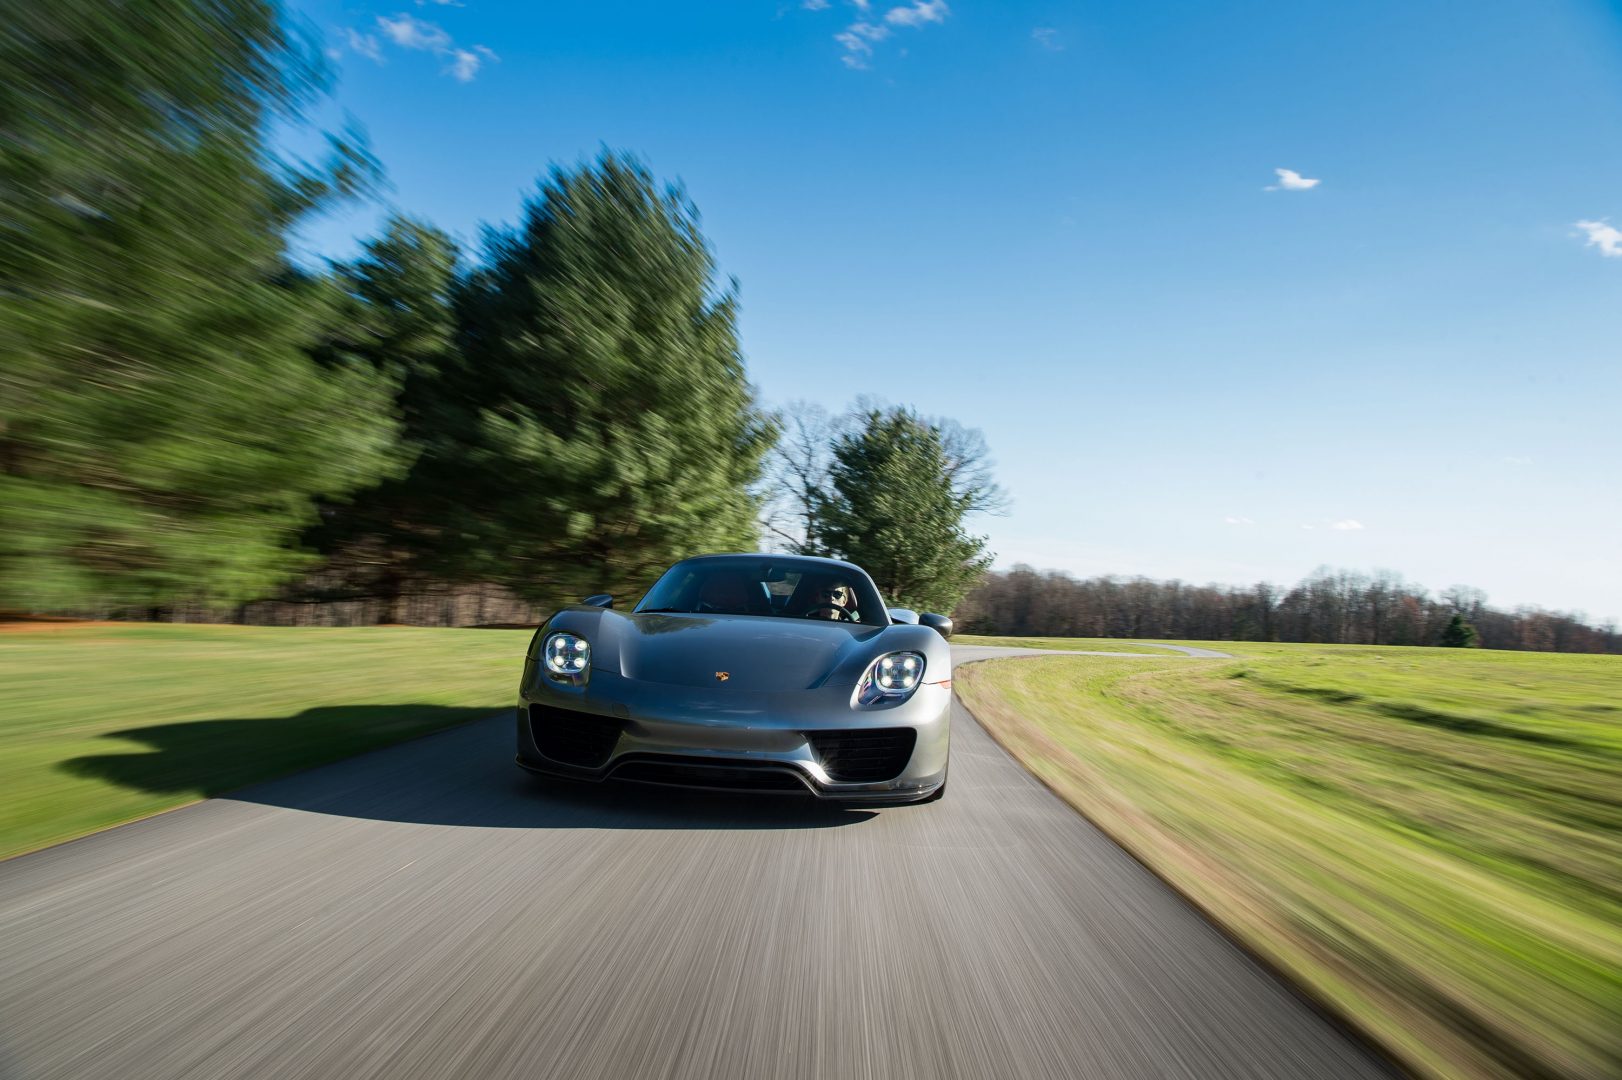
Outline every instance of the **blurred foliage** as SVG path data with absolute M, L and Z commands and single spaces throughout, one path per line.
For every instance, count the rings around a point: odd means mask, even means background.
M 605 151 L 595 162 L 571 171 L 556 169 L 526 205 L 518 228 L 489 234 L 484 268 L 469 279 L 463 302 L 463 364 L 445 373 L 444 392 L 461 410 L 425 454 L 424 465 L 455 482 L 464 510 L 451 537 L 458 577 L 502 583 L 539 600 L 566 590 L 625 592 L 646 585 L 674 559 L 708 551 L 748 549 L 756 544 L 757 501 L 749 494 L 776 431 L 755 405 L 737 339 L 735 285 L 717 291 L 713 256 L 699 230 L 697 213 L 678 189 L 659 190 L 644 167 L 632 159 Z
M 873 409 L 834 439 L 826 484 L 811 491 L 809 550 L 850 560 L 868 570 L 889 602 L 934 612 L 950 612 L 984 573 L 991 561 L 983 539 L 964 532 L 964 516 L 981 507 L 988 493 L 983 487 L 955 485 L 958 461 L 950 452 L 941 427 L 901 408 Z
M 338 142 L 325 169 L 306 172 L 270 159 L 262 135 L 270 116 L 292 114 L 322 86 L 323 74 L 307 50 L 287 36 L 278 5 L 250 0 L 153 0 L 124 4 L 72 1 L 13 6 L 0 30 L 0 522 L 0 605 L 37 609 L 162 605 L 182 598 L 214 604 L 264 593 L 309 561 L 287 542 L 312 519 L 314 495 L 338 496 L 376 480 L 389 468 L 395 431 L 389 374 L 359 363 L 315 364 L 308 350 L 338 311 L 338 293 L 288 270 L 283 236 L 297 218 L 365 185 L 376 173 L 362 149 Z
M 1459 613 L 1454 613 L 1442 633 L 1439 643 L 1445 647 L 1460 648 L 1479 647 L 1479 636 L 1477 630 Z
M 1105 576 L 1079 579 L 1060 571 L 1040 571 L 1021 565 L 1007 571 L 992 571 L 966 598 L 955 616 L 963 632 L 1026 638 L 1041 635 L 1060 638 L 1141 637 L 1233 641 L 1279 641 L 1393 645 L 1464 644 L 1463 627 L 1478 648 L 1564 652 L 1622 652 L 1622 631 L 1613 623 L 1589 626 L 1582 615 L 1521 606 L 1510 612 L 1488 606 L 1485 593 L 1466 586 L 1451 586 L 1438 596 L 1388 570 L 1367 574 L 1321 567 L 1290 588 L 1262 582 L 1247 587 Z
M 375 184 L 379 171 L 358 141 L 331 140 L 332 158 L 318 170 L 275 160 L 264 140 L 271 119 L 292 118 L 327 85 L 317 49 L 293 37 L 280 4 L 263 0 L 151 0 L 115 5 L 76 0 L 23 7 L 0 30 L 0 608 L 55 611 L 221 606 L 268 595 L 301 573 L 300 596 L 399 596 L 414 585 L 487 582 L 539 599 L 644 584 L 672 560 L 698 552 L 754 546 L 760 464 L 776 433 L 754 403 L 737 340 L 735 285 L 721 288 L 694 209 L 678 189 L 660 190 L 640 162 L 610 153 L 575 170 L 553 170 L 513 230 L 491 232 L 479 267 L 467 270 L 453 241 L 427 224 L 395 216 L 355 261 L 315 274 L 289 264 L 286 233 L 302 216 Z

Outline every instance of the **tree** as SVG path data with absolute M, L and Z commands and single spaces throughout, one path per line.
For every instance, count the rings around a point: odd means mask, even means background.
M 893 411 L 894 407 L 876 397 L 863 395 L 846 411 L 834 416 L 818 403 L 793 401 L 774 417 L 781 435 L 769 455 L 762 529 L 793 552 L 812 552 L 810 538 L 817 532 L 815 518 L 818 492 L 828 488 L 833 444 L 844 435 L 861 427 L 870 413 Z M 982 432 L 945 417 L 927 417 L 920 421 L 936 430 L 945 458 L 945 476 L 948 487 L 963 499 L 970 513 L 1000 513 L 1007 507 L 1007 495 L 994 480 L 989 450 Z
M 825 408 L 815 403 L 797 401 L 778 411 L 773 419 L 780 435 L 768 456 L 762 505 L 762 529 L 774 541 L 796 553 L 808 553 L 809 538 L 816 533 L 815 509 L 817 493 L 827 485 L 831 459 L 831 446 L 839 434 L 849 426 L 850 414 L 831 416 Z
M 554 169 L 515 230 L 492 233 L 487 242 L 487 271 L 471 278 L 462 334 L 465 366 L 440 382 L 444 397 L 462 412 L 461 433 L 432 451 L 461 472 L 462 514 L 446 526 L 458 532 L 469 558 L 455 570 L 466 579 L 498 581 L 536 599 L 642 587 L 670 562 L 693 553 L 754 547 L 758 502 L 751 492 L 776 431 L 754 403 L 737 341 L 735 286 L 717 290 L 713 257 L 699 229 L 698 214 L 679 189 L 658 190 L 644 165 L 606 151 L 594 163 L 572 170 Z
M 966 534 L 962 522 L 972 508 L 973 496 L 953 489 L 953 464 L 938 428 L 904 409 L 872 410 L 856 426 L 835 441 L 827 486 L 815 494 L 811 548 L 864 566 L 887 597 L 898 604 L 935 611 L 951 611 L 991 564 L 983 539 Z
M 443 526 L 458 513 L 461 478 L 450 457 L 438 451 L 465 418 L 443 391 L 461 363 L 458 345 L 459 250 L 449 236 L 429 225 L 400 215 L 388 219 L 382 234 L 367 243 L 359 260 L 333 267 L 332 286 L 339 296 L 335 321 L 315 352 L 323 363 L 359 362 L 388 377 L 398 388 L 395 404 L 402 425 L 397 455 L 400 473 L 356 495 L 350 502 L 323 506 L 323 521 L 306 537 L 328 560 L 324 575 L 327 594 L 384 598 L 382 622 L 399 621 L 398 603 L 411 585 L 446 576 L 447 567 L 465 554 L 444 540 L 454 533 Z
M 339 142 L 323 172 L 278 164 L 265 149 L 265 132 L 272 117 L 290 118 L 322 85 L 322 74 L 283 26 L 280 5 L 263 0 L 160 0 L 136 5 L 63 0 L 15 7 L 0 35 L 0 375 L 0 604 L 38 610 L 228 602 L 262 594 L 309 561 L 292 544 L 314 514 L 313 496 L 341 497 L 387 470 L 394 431 L 387 376 L 358 364 L 313 362 L 307 350 L 331 315 L 331 294 L 287 266 L 283 236 L 300 215 L 367 182 L 373 170 L 363 151 Z
M 1462 614 L 1455 612 L 1451 617 L 1440 638 L 1440 645 L 1444 647 L 1463 648 L 1478 647 L 1478 634 L 1474 626 L 1465 619 Z

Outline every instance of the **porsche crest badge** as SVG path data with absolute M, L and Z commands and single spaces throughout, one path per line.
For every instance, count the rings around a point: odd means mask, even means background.
M 718 671 L 714 673 L 716 679 L 723 682 L 728 680 L 730 677 L 730 673 L 725 671 Z

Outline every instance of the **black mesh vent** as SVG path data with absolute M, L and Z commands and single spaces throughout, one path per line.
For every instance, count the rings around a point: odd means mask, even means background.
M 748 791 L 807 791 L 807 786 L 787 769 L 764 767 L 750 763 L 734 763 L 648 757 L 629 760 L 614 770 L 612 778 L 653 783 Z
M 585 768 L 599 768 L 607 761 L 623 730 L 624 720 L 533 703 L 530 707 L 530 724 L 537 748 L 547 757 L 558 762 Z
M 855 730 L 813 731 L 805 733 L 829 777 L 836 782 L 878 782 L 892 779 L 901 773 L 911 758 L 917 734 L 911 727 Z

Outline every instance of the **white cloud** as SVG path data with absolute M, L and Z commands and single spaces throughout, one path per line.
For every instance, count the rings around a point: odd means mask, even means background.
M 852 0 L 863 14 L 834 37 L 843 49 L 841 60 L 848 68 L 866 70 L 874 53 L 874 44 L 892 36 L 892 26 L 919 28 L 931 23 L 943 22 L 950 10 L 945 0 L 915 0 L 911 6 L 895 6 L 884 15 L 883 23 L 871 21 L 866 17 L 869 7 L 867 0 Z M 806 0 L 807 7 L 818 0 Z
M 1316 178 L 1306 178 L 1294 170 L 1282 168 L 1278 168 L 1274 170 L 1279 179 L 1279 183 L 1275 185 L 1269 185 L 1263 190 L 1270 191 L 1295 191 L 1308 190 L 1318 185 L 1321 181 Z
M 1365 529 L 1364 525 L 1354 519 L 1345 519 L 1331 523 L 1329 527 L 1334 530 L 1341 531 L 1359 531 Z
M 1605 220 L 1582 220 L 1575 223 L 1576 227 L 1582 230 L 1586 235 L 1586 246 L 1598 247 L 1602 255 L 1608 257 L 1622 257 L 1622 231 L 1611 225 Z
M 470 49 L 457 46 L 450 34 L 434 24 L 401 12 L 392 18 L 380 16 L 375 21 L 384 37 L 400 48 L 431 52 L 447 62 L 442 72 L 462 82 L 471 82 L 485 62 L 499 62 L 499 57 L 485 45 L 475 45 Z M 371 35 L 360 35 L 351 29 L 349 35 L 351 48 L 382 63 L 381 49 L 377 38 Z M 432 0 L 445 5 L 453 0 Z M 361 46 L 367 43 L 371 46 L 370 53 Z
M 430 3 L 442 6 L 463 7 L 466 5 L 459 0 L 416 0 L 417 6 L 421 7 Z
M 1031 37 L 1042 49 L 1053 52 L 1062 51 L 1065 46 L 1058 40 L 1058 32 L 1055 28 L 1047 27 L 1037 27 L 1032 30 Z
M 1510 465 L 1523 466 L 1532 464 L 1534 460 L 1530 457 L 1520 456 L 1504 456 L 1503 462 Z
M 890 9 L 885 16 L 885 22 L 895 25 L 918 27 L 926 24 L 943 22 L 949 10 L 946 0 L 916 0 L 911 7 L 899 6 Z
M 830 5 L 829 0 L 803 0 L 802 8 L 813 11 L 818 11 L 827 9 Z
M 351 51 L 381 64 L 383 60 L 381 43 L 374 34 L 362 34 L 350 27 L 345 32 L 348 46 Z
M 888 28 L 862 20 L 858 20 L 850 25 L 845 31 L 835 35 L 835 40 L 846 50 L 841 61 L 848 67 L 855 69 L 866 69 L 867 61 L 873 54 L 872 42 L 881 41 L 890 36 L 891 32 Z
M 474 78 L 484 61 L 499 62 L 499 57 L 491 50 L 483 46 L 475 46 L 473 50 L 453 48 L 450 52 L 451 61 L 445 71 L 460 82 L 468 82 Z
M 415 18 L 409 14 L 401 13 L 393 18 L 377 16 L 377 25 L 384 35 L 397 46 L 407 49 L 446 52 L 453 46 L 453 40 L 449 34 L 435 24 Z
M 1239 516 L 1229 515 L 1224 518 L 1224 523 L 1228 525 L 1248 526 L 1255 524 L 1253 520 L 1243 516 Z

